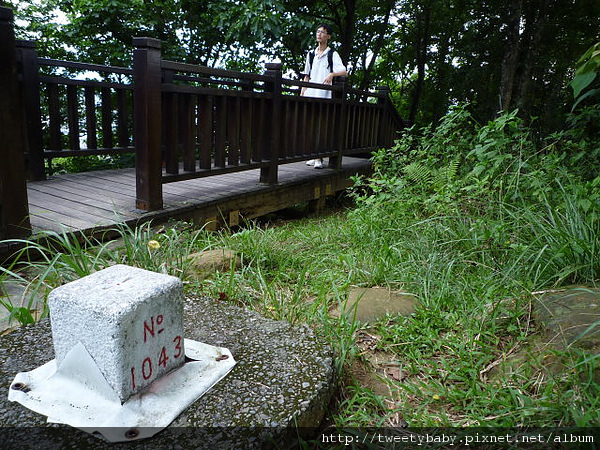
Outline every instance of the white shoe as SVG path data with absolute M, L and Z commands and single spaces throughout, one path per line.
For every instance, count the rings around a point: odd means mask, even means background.
M 306 161 L 306 165 L 310 166 L 314 166 L 315 164 L 315 160 L 313 159 Z
M 323 161 L 319 159 L 314 161 L 314 168 L 317 169 L 322 169 L 323 167 Z

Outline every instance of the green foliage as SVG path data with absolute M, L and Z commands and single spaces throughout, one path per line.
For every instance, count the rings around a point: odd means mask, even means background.
M 396 26 L 391 28 L 374 71 L 375 79 L 394 89 L 402 115 L 415 123 L 424 124 L 437 121 L 447 113 L 450 105 L 460 102 L 470 102 L 476 117 L 483 121 L 490 120 L 499 109 L 512 110 L 519 107 L 521 117 L 538 116 L 542 129 L 554 131 L 562 126 L 564 116 L 571 104 L 563 87 L 571 80 L 574 71 L 572 55 L 580 55 L 598 35 L 598 23 L 586 29 L 586 17 L 576 12 L 585 10 L 596 15 L 600 14 L 600 4 L 592 0 L 575 0 L 542 4 L 529 0 L 517 2 L 492 1 L 480 2 L 432 1 L 426 2 L 412 1 L 395 2 Z
M 573 110 L 583 101 L 588 98 L 600 95 L 600 89 L 590 89 L 584 93 L 583 91 L 590 87 L 597 78 L 600 71 L 600 42 L 588 49 L 585 53 L 577 62 L 579 66 L 576 71 L 573 79 L 570 84 L 573 90 L 573 96 L 576 101 L 573 106 Z
M 379 151 L 374 157 L 377 173 L 368 185 L 356 190 L 356 199 L 362 207 L 356 214 L 366 220 L 388 220 L 388 216 L 401 215 L 434 221 L 427 225 L 441 224 L 447 227 L 448 242 L 460 243 L 461 251 L 468 251 L 464 258 L 487 257 L 482 262 L 500 273 L 523 272 L 519 283 L 533 288 L 566 283 L 592 282 L 600 276 L 600 262 L 596 256 L 600 237 L 600 198 L 598 168 L 598 152 L 590 153 L 589 149 L 593 142 L 580 134 L 578 142 L 574 139 L 578 132 L 553 135 L 550 142 L 536 143 L 531 132 L 518 117 L 516 111 L 505 113 L 485 125 L 475 124 L 465 105 L 454 108 L 434 131 L 430 128 L 408 130 L 390 151 Z M 390 237 L 390 246 L 397 239 L 406 231 L 402 230 L 400 235 Z
M 434 205 L 441 201 L 451 201 L 459 210 L 488 201 L 542 200 L 544 196 L 559 192 L 556 188 L 567 179 L 583 183 L 593 182 L 598 174 L 596 168 L 600 160 L 597 141 L 582 133 L 582 127 L 596 118 L 594 113 L 586 122 L 573 120 L 580 128 L 552 135 L 543 141 L 538 141 L 533 133 L 518 116 L 518 110 L 503 114 L 484 125 L 477 124 L 465 105 L 459 105 L 443 118 L 438 127 L 413 128 L 406 130 L 392 149 L 375 152 L 373 159 L 376 170 L 376 176 L 369 186 L 375 194 L 387 192 L 403 202 L 422 202 Z M 377 200 L 376 194 L 360 198 L 365 201 Z M 415 193 L 426 197 L 415 199 Z
M 85 156 L 80 156 L 64 158 L 54 158 L 50 161 L 46 163 L 46 171 L 47 175 L 52 175 L 58 173 L 73 173 L 99 170 L 125 168 L 134 166 L 134 154 L 122 154 L 124 155 L 100 156 L 95 155 Z
M 584 151 L 583 160 L 588 154 L 593 159 L 597 158 L 600 147 L 598 143 L 600 136 L 600 103 L 580 108 L 576 114 L 571 114 L 567 117 L 567 121 L 570 127 L 568 130 L 559 132 L 557 136 L 568 143 L 570 140 L 576 142 L 576 146 Z M 583 149 L 584 144 L 588 147 Z M 568 148 L 566 150 L 570 152 Z
M 339 50 L 350 71 L 352 84 L 361 89 L 385 84 L 392 89 L 392 96 L 402 115 L 414 123 L 426 124 L 443 118 L 452 104 L 470 102 L 476 116 L 484 122 L 493 117 L 499 109 L 513 110 L 518 107 L 522 117 L 538 115 L 540 128 L 552 132 L 562 126 L 569 101 L 563 87 L 571 81 L 581 100 L 591 99 L 597 89 L 589 89 L 597 58 L 596 53 L 589 53 L 573 81 L 573 55 L 580 55 L 598 35 L 600 23 L 588 18 L 600 16 L 600 3 L 594 0 L 571 0 L 567 2 L 506 1 L 466 2 L 434 0 L 426 2 L 411 0 L 333 2 L 329 0 L 246 1 L 226 0 L 194 1 L 86 0 L 15 1 L 19 37 L 39 40 L 40 55 L 47 57 L 126 66 L 131 64 L 133 36 L 149 36 L 162 40 L 164 57 L 197 64 L 260 72 L 265 60 L 281 60 L 286 74 L 300 74 L 306 51 L 315 44 L 313 27 L 322 22 L 332 23 L 334 30 L 333 45 Z
M 408 129 L 392 149 L 375 154 L 376 175 L 355 188 L 358 208 L 350 213 L 348 226 L 369 236 L 361 252 L 380 256 L 387 261 L 386 280 L 417 296 L 421 306 L 413 318 L 389 318 L 379 323 L 372 332 L 381 337 L 378 349 L 396 352 L 405 375 L 399 386 L 404 420 L 420 426 L 459 425 L 530 425 L 547 426 L 560 422 L 578 425 L 598 421 L 597 415 L 581 414 L 597 401 L 598 383 L 576 381 L 598 369 L 597 361 L 576 353 L 532 350 L 537 357 L 518 363 L 518 367 L 501 378 L 482 376 L 508 358 L 505 352 L 524 351 L 536 340 L 529 312 L 532 291 L 574 284 L 595 285 L 600 278 L 600 201 L 597 152 L 588 152 L 599 144 L 583 131 L 574 128 L 539 141 L 513 110 L 483 125 L 476 123 L 465 105 L 460 105 L 442 120 L 438 128 Z M 543 359 L 558 358 L 567 368 L 563 375 L 548 375 Z M 382 282 L 366 278 L 362 282 Z

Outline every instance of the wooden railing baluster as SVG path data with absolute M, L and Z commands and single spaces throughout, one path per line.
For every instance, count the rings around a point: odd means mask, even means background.
M 252 161 L 259 162 L 263 160 L 263 153 L 265 138 L 265 124 L 266 120 L 265 116 L 266 112 L 266 101 L 264 98 L 254 99 L 252 122 Z
M 127 120 L 128 112 L 127 91 L 120 89 L 116 89 L 117 97 L 117 129 L 118 143 L 119 147 L 124 148 L 128 147 L 129 143 L 129 133 Z
M 67 85 L 67 111 L 69 134 L 68 132 L 70 149 L 75 150 L 80 150 L 79 131 L 79 125 L 78 98 L 77 86 L 73 85 Z
M 233 97 L 229 98 L 230 114 L 228 120 L 228 142 L 229 144 L 228 161 L 229 166 L 238 166 L 240 162 L 240 131 L 241 97 Z
M 307 155 L 308 139 L 308 103 L 304 101 L 298 103 L 298 126 L 297 130 L 298 144 L 297 156 L 303 156 Z
M 96 102 L 96 89 L 92 86 L 86 86 L 84 91 L 85 103 L 86 131 L 86 145 L 88 149 L 98 149 L 97 132 Z
M 196 172 L 196 158 L 195 151 L 196 149 L 194 131 L 195 132 L 194 122 L 195 114 L 195 103 L 193 100 L 192 95 L 184 95 L 182 98 L 181 110 L 182 114 L 181 121 L 181 137 L 183 160 L 183 165 L 184 171 L 191 172 Z
M 101 106 L 102 128 L 102 139 L 103 147 L 108 149 L 114 147 L 113 140 L 113 131 L 112 124 L 113 126 L 112 107 L 112 96 L 111 89 L 107 87 L 103 87 L 101 90 Z
M 47 85 L 47 91 L 49 118 L 50 142 L 50 150 L 59 151 L 63 148 L 62 144 L 61 121 L 60 107 L 58 90 L 60 89 L 56 84 L 52 83 Z
M 216 119 L 215 126 L 216 130 L 215 139 L 215 147 L 214 164 L 216 168 L 224 168 L 226 164 L 227 131 L 227 121 L 228 117 L 227 110 L 227 98 L 224 96 L 220 96 L 216 101 Z
M 27 166 L 28 176 L 30 180 L 42 180 L 46 178 L 44 163 L 43 152 L 42 124 L 40 98 L 40 87 L 38 57 L 35 41 L 29 41 L 17 40 L 17 53 L 20 58 L 22 70 L 22 89 L 25 112 L 27 131 L 27 154 L 28 162 Z
M 252 99 L 248 98 L 241 98 L 240 125 L 240 162 L 243 164 L 251 164 L 252 148 L 252 118 L 253 114 L 252 109 Z
M 200 148 L 199 167 L 203 170 L 210 170 L 212 162 L 213 138 L 213 96 L 209 95 L 200 97 L 200 116 L 199 120 L 200 136 Z
M 179 94 L 175 92 L 163 93 L 163 108 L 165 120 L 163 121 L 162 130 L 164 134 L 165 153 L 163 157 L 165 161 L 165 170 L 167 174 L 179 174 L 179 144 Z

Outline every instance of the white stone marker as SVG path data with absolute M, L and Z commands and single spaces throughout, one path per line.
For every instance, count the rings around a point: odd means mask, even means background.
M 124 402 L 131 396 L 150 384 L 155 379 L 184 364 L 185 360 L 183 332 L 183 307 L 184 299 L 181 279 L 174 277 L 124 265 L 116 265 L 54 289 L 49 295 L 49 304 L 56 361 L 59 366 L 69 351 L 80 341 L 85 347 L 111 387 Z

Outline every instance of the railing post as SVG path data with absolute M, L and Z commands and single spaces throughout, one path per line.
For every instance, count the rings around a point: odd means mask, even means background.
M 267 86 L 267 90 L 271 92 L 272 96 L 272 104 L 271 119 L 264 122 L 265 126 L 271 132 L 266 135 L 271 137 L 267 141 L 263 159 L 266 159 L 270 163 L 266 166 L 261 168 L 260 175 L 260 183 L 277 184 L 278 178 L 279 149 L 281 141 L 281 133 L 283 124 L 282 117 L 282 63 L 265 63 L 266 70 L 265 75 L 273 77 L 273 82 Z
M 336 77 L 334 80 L 334 86 L 340 87 L 334 91 L 332 96 L 334 100 L 339 102 L 340 107 L 337 119 L 338 120 L 336 130 L 337 132 L 334 137 L 334 146 L 337 151 L 337 155 L 329 158 L 329 166 L 334 168 L 337 170 L 341 170 L 343 153 L 345 149 L 347 125 L 347 88 L 348 86 L 346 77 Z
M 25 237 L 31 234 L 31 227 L 29 216 L 25 163 L 26 138 L 25 133 L 25 118 L 17 74 L 17 68 L 13 11 L 5 7 L 0 7 L 0 179 L 0 239 L 19 238 Z
M 35 41 L 16 40 L 17 53 L 17 57 L 20 61 L 22 66 L 22 88 L 25 113 L 27 140 L 27 168 L 29 179 L 33 181 L 42 180 L 46 179 L 44 163 L 43 151 L 42 128 L 39 69 L 37 49 Z
M 381 147 L 385 148 L 389 147 L 393 144 L 393 140 L 391 137 L 391 125 L 390 127 L 391 118 L 386 120 L 380 120 L 380 123 L 378 135 L 378 143 Z M 390 91 L 389 87 L 385 86 L 377 86 L 376 91 L 383 96 L 378 99 L 378 104 L 381 105 L 382 112 L 381 119 L 386 119 L 391 103 L 389 95 Z
M 136 207 L 141 210 L 149 211 L 162 209 L 163 205 L 162 190 L 161 121 L 161 41 L 156 39 L 144 37 L 137 37 L 133 41 L 135 47 L 133 60 L 134 76 L 134 138 L 136 161 Z

